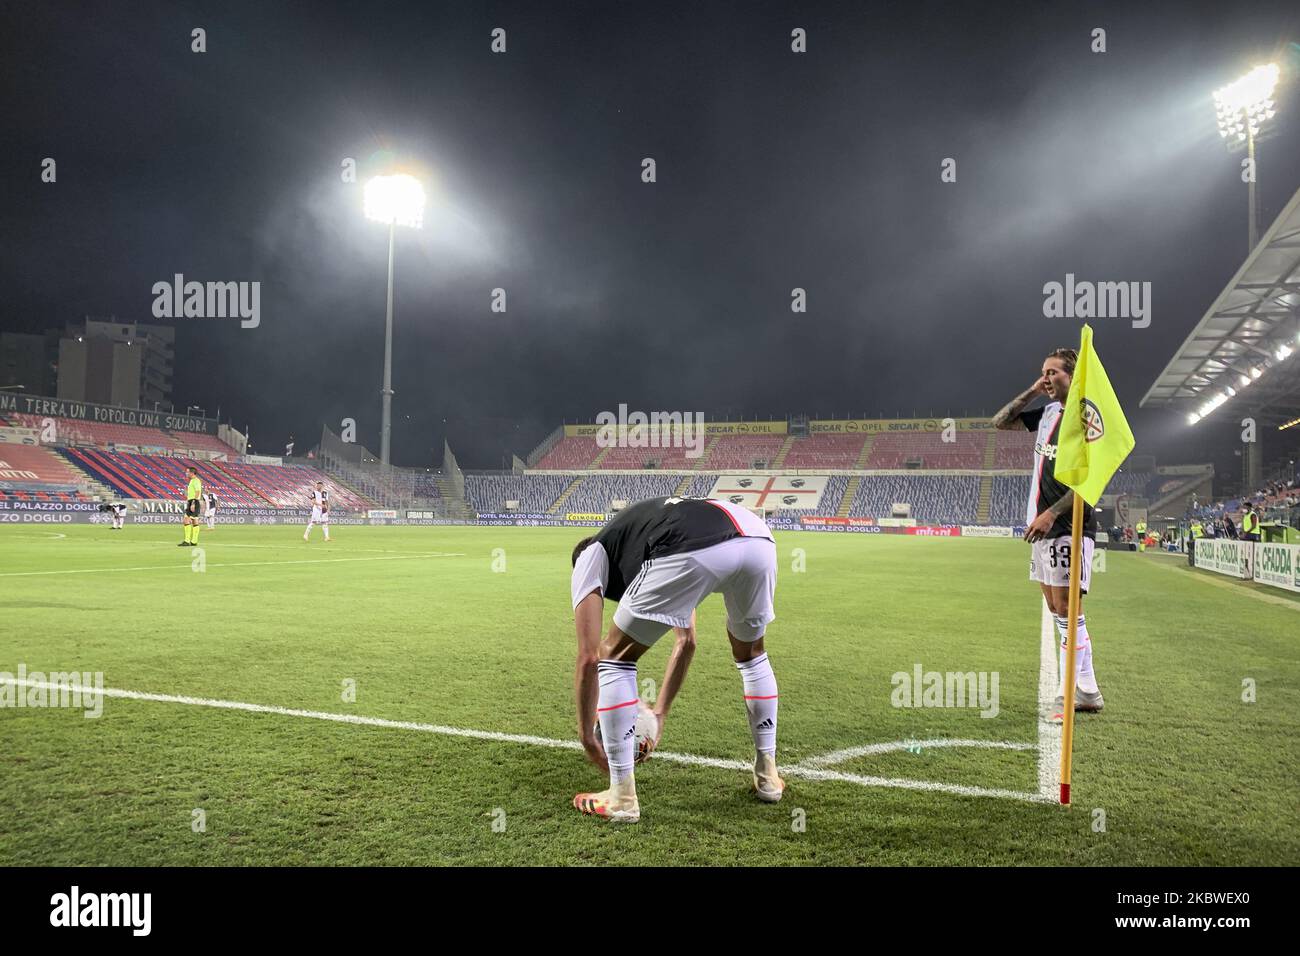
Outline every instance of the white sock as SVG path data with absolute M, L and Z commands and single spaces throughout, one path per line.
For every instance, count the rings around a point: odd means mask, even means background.
M 324 538 L 327 542 L 329 539 L 329 530 L 328 525 L 323 525 L 322 527 Z
M 1076 689 L 1095 694 L 1098 689 L 1092 665 L 1091 645 L 1087 630 L 1084 615 L 1079 615 L 1076 636 Z M 1054 617 L 1060 640 L 1059 646 L 1058 673 L 1061 677 L 1057 696 L 1063 696 L 1068 634 L 1068 617 Z
M 304 540 L 308 540 L 311 529 L 314 525 L 310 520 L 304 532 Z
M 759 753 L 775 757 L 778 704 L 778 688 L 767 654 L 763 653 L 752 660 L 737 663 L 743 682 L 745 703 L 756 750 Z
M 609 763 L 611 785 L 616 785 L 633 775 L 635 752 L 635 723 L 638 711 L 637 670 L 635 662 L 600 660 L 598 664 L 599 691 L 598 698 L 598 715 L 604 749 Z
M 1097 693 L 1099 689 L 1093 668 L 1093 658 L 1092 647 L 1084 616 L 1080 615 L 1077 622 L 1077 629 L 1078 641 L 1082 648 L 1077 653 L 1078 672 L 1077 677 L 1077 684 L 1078 688 L 1090 694 Z

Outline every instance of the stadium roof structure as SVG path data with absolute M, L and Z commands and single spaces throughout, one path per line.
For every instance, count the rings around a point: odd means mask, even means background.
M 1204 415 L 1225 402 L 1234 402 L 1266 421 L 1300 417 L 1300 194 L 1298 190 L 1142 398 L 1141 406 L 1183 408 L 1191 415 Z

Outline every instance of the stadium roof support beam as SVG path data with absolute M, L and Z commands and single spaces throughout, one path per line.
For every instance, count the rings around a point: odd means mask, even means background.
M 1277 358 L 1284 348 L 1300 353 L 1300 201 L 1298 190 L 1144 395 L 1141 406 L 1182 408 L 1192 413 L 1212 400 L 1230 398 L 1270 414 L 1285 415 L 1300 411 L 1300 354 L 1291 361 Z

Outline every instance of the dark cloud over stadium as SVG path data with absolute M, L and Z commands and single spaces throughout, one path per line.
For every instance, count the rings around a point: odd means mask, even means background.
M 1136 411 L 1137 401 L 1246 255 L 1245 188 L 1215 129 L 1210 92 L 1267 58 L 1296 59 L 1294 6 L 1103 4 L 993 9 L 972 5 L 763 4 L 391 4 L 378 11 L 351 4 L 141 4 L 119 9 L 58 3 L 7 9 L 3 229 L 4 331 L 34 332 L 96 314 L 149 322 L 153 283 L 173 277 L 261 283 L 261 324 L 178 318 L 175 405 L 196 404 L 251 432 L 257 451 L 274 451 L 293 434 L 302 449 L 346 416 L 358 420 L 360 441 L 378 449 L 386 261 L 385 228 L 361 217 L 361 186 L 341 182 L 340 163 L 351 156 L 365 169 L 384 153 L 425 172 L 431 200 L 422 231 L 397 234 L 393 462 L 411 466 L 439 461 L 444 436 L 467 467 L 493 467 L 528 450 L 559 423 L 619 407 L 703 411 L 708 418 L 989 413 L 1028 384 L 1047 349 L 1077 342 L 1078 321 L 1043 316 L 1044 284 L 1065 279 L 1151 283 L 1151 325 L 1096 319 L 1097 340 L 1144 451 L 1187 448 L 1182 415 Z M 1292 95 L 1275 137 L 1260 146 L 1261 224 L 1269 224 L 1300 182 L 1300 101 Z M 41 183 L 40 161 L 58 159 L 57 183 Z M 807 30 L 807 54 L 790 52 L 791 29 Z M 807 290 L 807 313 L 790 311 L 793 288 Z M 207 52 L 190 52 L 193 28 L 206 30 Z M 657 182 L 640 181 L 644 157 L 657 161 Z M 491 30 L 506 30 L 507 52 L 491 52 Z M 507 290 L 507 312 L 490 311 L 494 288 Z M 1094 28 L 1106 29 L 1106 53 L 1090 49 Z M 940 181 L 944 159 L 956 159 L 956 182 Z

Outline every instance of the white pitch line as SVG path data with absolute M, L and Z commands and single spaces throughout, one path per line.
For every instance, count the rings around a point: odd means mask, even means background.
M 909 740 L 872 744 L 836 751 L 825 755 L 807 758 L 802 762 L 802 766 L 815 767 L 832 765 L 860 757 L 906 751 L 912 748 L 928 749 L 951 748 L 999 749 L 1016 750 L 1038 750 L 1038 743 L 996 741 L 977 739 L 941 739 Z
M 326 559 L 302 559 L 283 561 L 261 561 L 226 563 L 207 563 L 205 567 L 212 568 L 307 564 L 395 560 L 403 560 L 408 558 L 465 556 L 464 553 L 429 552 L 404 554 L 387 557 L 330 558 Z M 17 572 L 0 572 L 0 577 L 60 575 L 92 573 L 106 573 L 151 570 L 175 570 L 180 569 L 191 570 L 190 560 L 186 558 L 183 562 L 164 566 L 144 566 Z
M 1050 721 L 1059 684 L 1058 665 L 1058 644 L 1053 617 L 1044 598 L 1042 604 L 1040 647 L 1040 667 L 1038 687 L 1038 797 L 1052 803 L 1059 803 L 1059 775 L 1062 727 Z
M 346 724 L 413 731 L 497 742 L 516 743 L 566 750 L 582 750 L 581 745 L 576 741 L 414 722 L 177 695 L 160 694 L 113 688 L 92 691 L 106 697 L 164 703 L 170 703 L 320 720 Z M 856 775 L 809 765 L 805 763 L 781 768 L 782 775 L 817 781 L 846 782 L 864 786 L 1011 799 L 1033 803 L 1044 802 L 1041 794 L 950 784 L 940 782 Z M 655 751 L 654 759 L 689 765 L 736 771 L 751 771 L 752 765 L 742 761 L 663 751 Z M 0 683 L 57 690 L 58 684 L 9 677 L 0 679 Z M 894 742 L 906 746 L 912 742 Z

